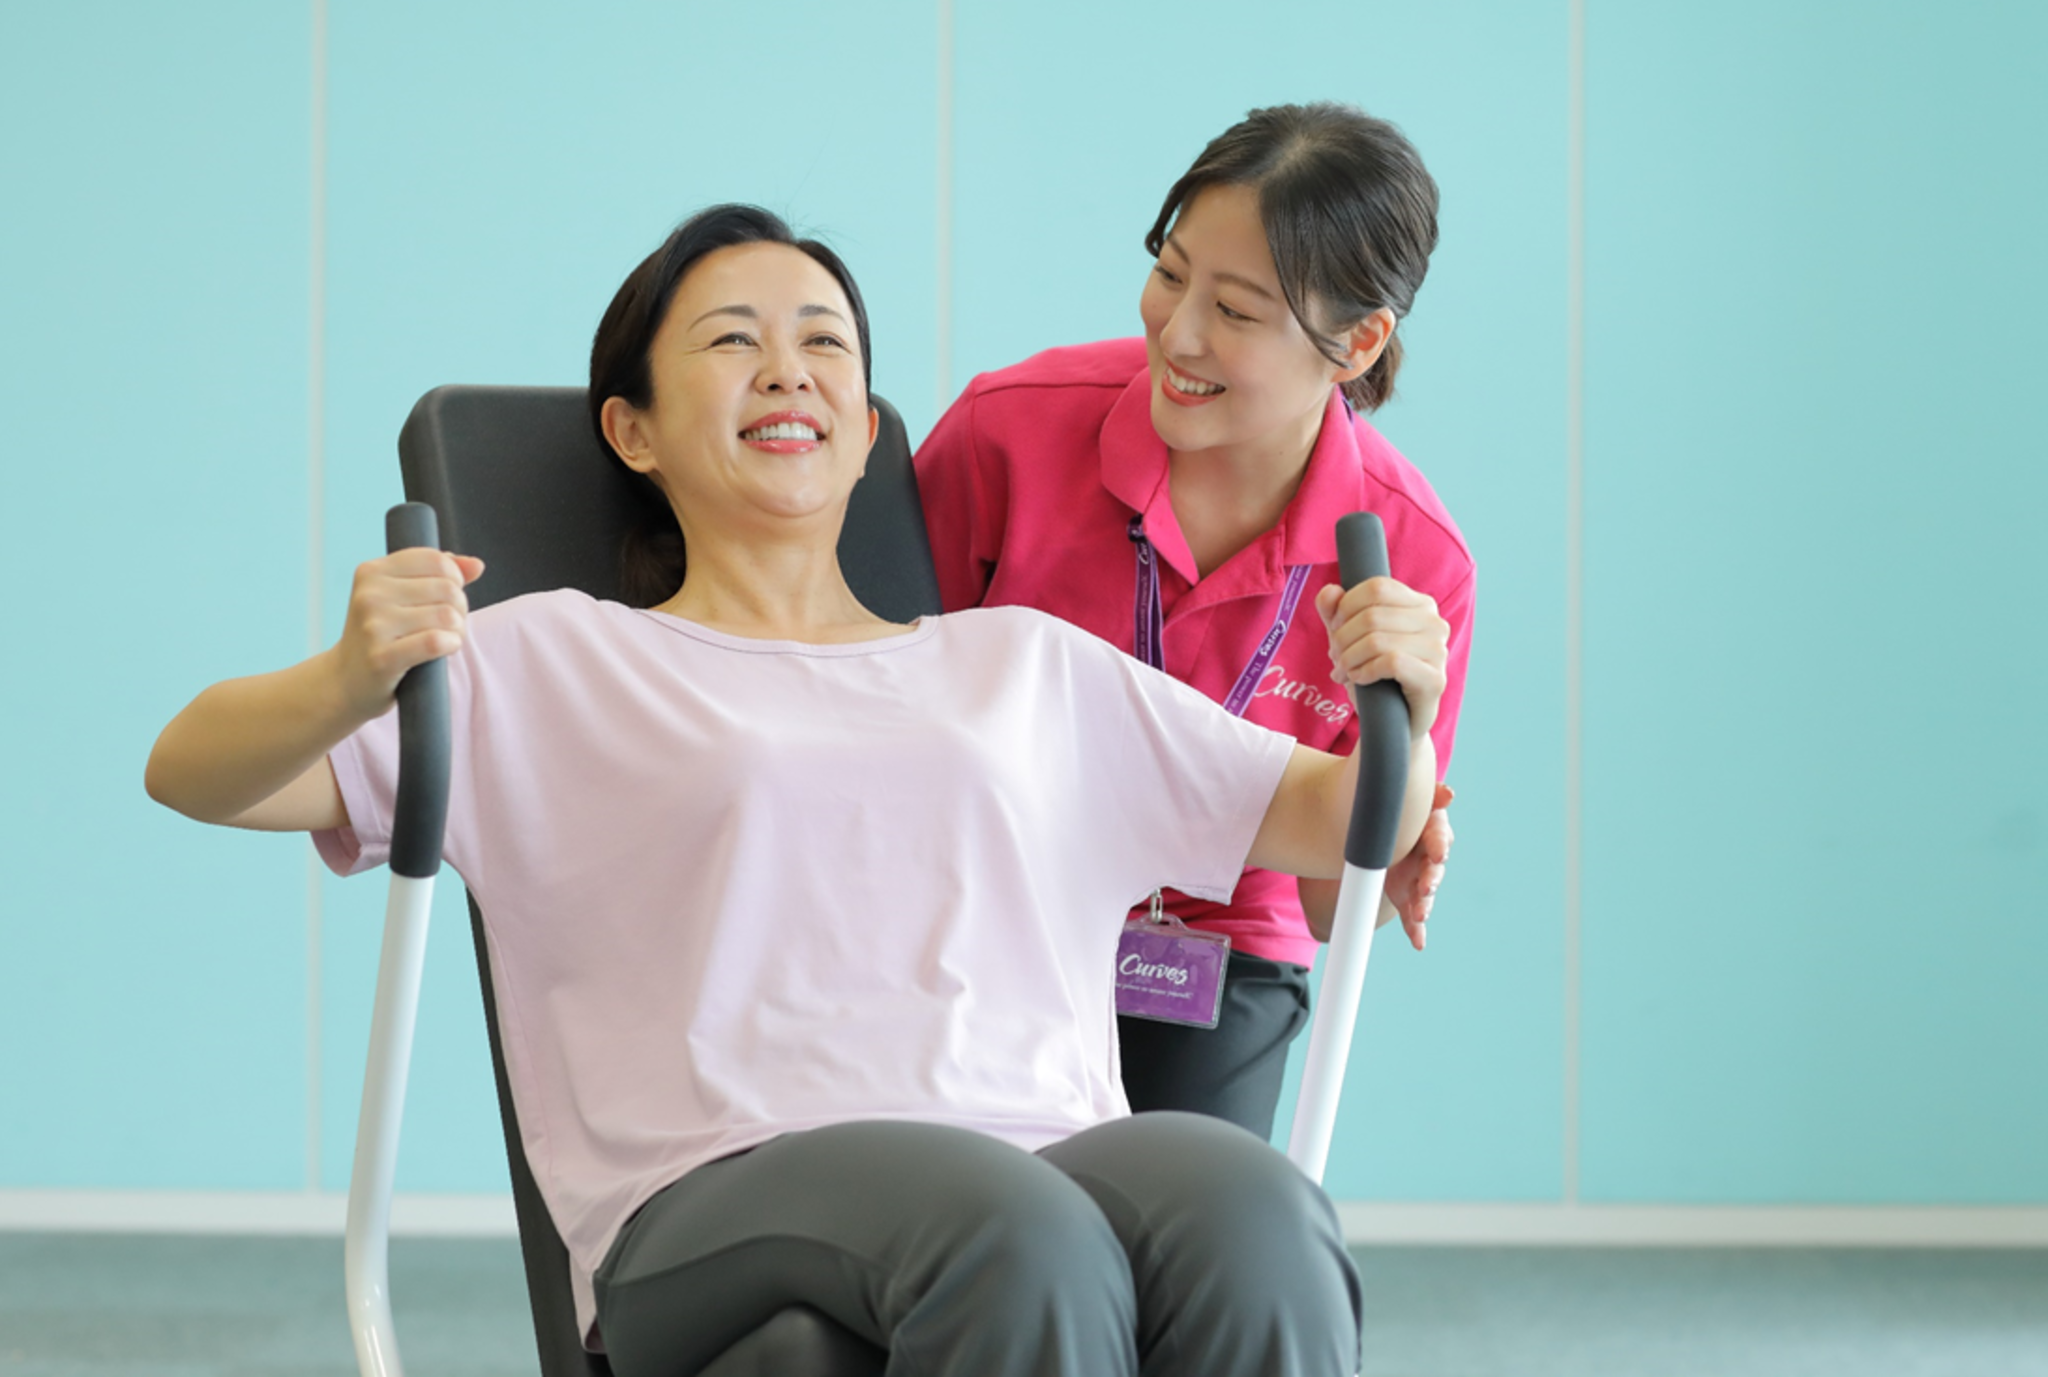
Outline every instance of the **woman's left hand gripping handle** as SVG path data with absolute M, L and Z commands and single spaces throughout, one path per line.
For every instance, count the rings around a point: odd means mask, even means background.
M 460 647 L 466 625 L 467 601 L 462 587 L 481 572 L 481 562 L 471 559 L 466 570 L 457 558 L 440 553 L 436 514 L 425 504 L 405 503 L 387 513 L 387 570 L 371 578 L 365 625 L 379 628 L 364 638 L 370 649 L 365 657 L 377 678 L 395 671 L 399 721 L 399 762 L 390 859 L 393 875 L 428 880 L 438 870 L 449 800 L 452 741 L 448 682 L 444 657 Z M 359 570 L 358 589 L 366 582 Z

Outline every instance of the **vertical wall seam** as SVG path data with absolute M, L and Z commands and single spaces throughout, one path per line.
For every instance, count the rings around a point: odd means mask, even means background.
M 1580 1195 L 1582 826 L 1583 772 L 1583 465 L 1584 421 L 1586 112 L 1585 107 L 1585 0 L 1568 0 L 1567 310 L 1565 582 L 1564 974 L 1562 1198 L 1567 1205 L 1577 1205 Z
M 307 529 L 307 630 L 309 654 L 323 648 L 324 558 L 324 353 L 327 102 L 327 0 L 310 0 L 310 128 L 309 141 Z M 318 857 L 309 844 L 306 849 L 306 1022 L 305 1190 L 317 1191 L 321 1188 L 322 1088 L 322 1009 L 323 875 Z
M 934 418 L 943 414 L 952 400 L 951 374 L 952 328 L 953 182 L 954 107 L 953 88 L 954 30 L 952 0 L 937 0 L 937 9 L 935 231 L 935 308 L 936 312 L 935 403 Z

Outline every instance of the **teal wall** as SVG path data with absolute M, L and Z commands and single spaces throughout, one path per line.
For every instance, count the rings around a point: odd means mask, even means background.
M 2044 447 L 2032 425 L 2048 299 L 2043 13 L 2020 6 L 1606 4 L 1585 13 L 1584 290 L 1571 277 L 1573 44 L 1569 5 L 1507 3 L 1235 6 L 786 5 L 769 31 L 744 6 L 330 1 L 328 9 L 212 0 L 168 18 L 112 4 L 0 9 L 0 569 L 10 590 L 0 758 L 0 1188 L 339 1188 L 345 1185 L 384 887 L 313 876 L 303 842 L 199 828 L 147 803 L 139 773 L 155 730 L 205 682 L 286 663 L 336 632 L 349 578 L 399 491 L 392 442 L 413 398 L 441 381 L 574 382 L 610 289 L 677 217 L 711 199 L 759 200 L 833 240 L 859 273 L 875 318 L 876 380 L 919 436 L 967 377 L 1048 345 L 1136 330 L 1143 236 L 1166 186 L 1207 138 L 1255 103 L 1336 96 L 1399 120 L 1443 184 L 1443 242 L 1406 333 L 1410 361 L 1382 426 L 1435 481 L 1482 563 L 1479 631 L 1456 762 L 1458 850 L 1426 956 L 1380 940 L 1329 1183 L 1343 1199 L 1685 1203 L 2048 1203 L 2048 901 L 2048 657 L 2039 646 Z M 502 1190 L 503 1166 L 464 914 L 445 893 L 432 942 L 400 1188 Z M 1573 512 L 1571 321 L 1584 321 L 1582 506 Z M 1583 734 L 1568 732 L 1571 628 L 1582 625 Z M 1574 777 L 1584 803 L 1571 891 Z
M 2038 148 L 2048 124 L 2048 8 L 1787 5 L 1734 0 L 1720 5 L 1635 4 L 1596 8 L 1589 34 L 1584 1190 L 1597 1199 L 1986 1202 L 2048 1199 L 2048 776 L 2044 443 L 2038 419 L 2048 289 L 2048 166 Z
M 0 1185 L 287 1188 L 303 1180 L 306 1073 L 305 844 L 195 828 L 144 798 L 138 771 L 157 730 L 201 682 L 293 660 L 307 653 L 307 14 L 251 0 L 178 12 L 116 4 L 0 7 L 0 585 L 8 588 L 0 660 Z

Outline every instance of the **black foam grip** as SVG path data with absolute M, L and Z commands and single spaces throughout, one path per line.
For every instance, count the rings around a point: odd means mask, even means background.
M 1352 688 L 1359 724 L 1357 787 L 1345 849 L 1346 861 L 1365 870 L 1384 870 L 1390 863 L 1404 798 L 1409 767 L 1411 722 L 1404 694 L 1395 681 L 1383 680 Z M 1377 515 L 1360 511 L 1341 518 L 1336 526 L 1340 579 L 1345 590 L 1368 579 L 1390 574 L 1384 529 Z
M 450 711 L 445 660 L 437 659 L 413 667 L 402 679 L 396 693 L 399 717 L 399 765 L 390 860 L 393 872 L 412 878 L 427 878 L 438 872 L 448 807 L 451 748 Z M 419 547 L 439 549 L 438 522 L 432 506 L 411 501 L 391 508 L 386 517 L 388 552 Z

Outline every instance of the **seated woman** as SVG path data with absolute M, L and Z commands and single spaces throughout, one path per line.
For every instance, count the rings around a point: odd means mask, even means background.
M 1359 1289 L 1328 1200 L 1280 1155 L 1238 1127 L 1186 1114 L 1128 1115 L 1117 1069 L 1111 958 L 1129 905 L 1161 885 L 1223 897 L 1249 862 L 1312 877 L 1337 875 L 1355 769 L 1256 726 L 1063 621 L 1023 608 L 980 609 L 893 626 L 859 606 L 839 572 L 835 540 L 878 424 L 867 398 L 869 332 L 857 287 L 835 255 L 751 207 L 718 207 L 690 219 L 628 277 L 592 347 L 592 417 L 620 461 L 655 485 L 680 527 L 688 566 L 655 607 L 637 608 L 558 590 L 467 613 L 462 587 L 482 571 L 477 560 L 414 549 L 361 565 L 338 644 L 293 668 L 208 688 L 164 730 L 148 765 L 151 796 L 199 820 L 312 833 L 331 867 L 354 873 L 385 859 L 396 776 L 394 686 L 410 666 L 447 655 L 455 739 L 446 852 L 485 912 L 508 1070 L 533 1171 L 572 1256 L 581 1319 L 622 1375 L 692 1373 L 785 1306 L 804 1301 L 891 1354 L 891 1370 L 987 1377 L 1057 1374 L 1352 1374 L 1358 1361 Z M 1444 683 L 1445 627 L 1419 595 L 1378 579 L 1321 600 L 1339 676 L 1400 681 L 1423 741 Z M 1411 778 L 1399 849 L 1420 833 L 1435 776 L 1425 748 Z

